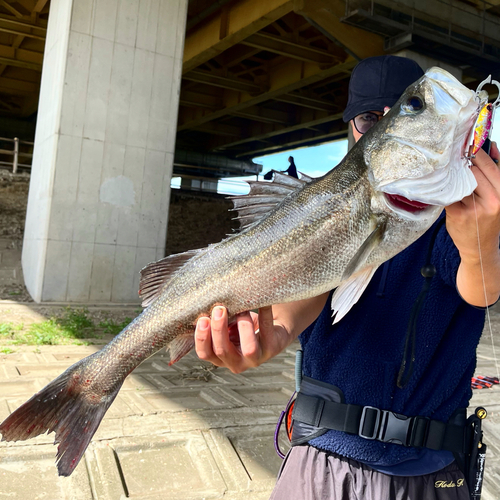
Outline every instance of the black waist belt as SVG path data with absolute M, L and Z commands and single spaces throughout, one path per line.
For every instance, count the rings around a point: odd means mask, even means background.
M 421 447 L 436 450 L 445 450 L 457 453 L 463 453 L 467 450 L 466 441 L 466 426 L 456 423 L 445 423 L 441 421 L 419 416 L 409 417 L 389 411 L 367 406 L 339 403 L 308 395 L 299 392 L 293 410 L 292 419 L 319 428 L 331 429 L 358 435 L 366 439 L 392 443 L 413 447 Z

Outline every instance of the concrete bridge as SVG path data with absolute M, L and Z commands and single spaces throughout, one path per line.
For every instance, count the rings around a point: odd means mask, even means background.
M 0 5 L 0 134 L 34 142 L 31 183 L 23 251 L 23 270 L 29 293 L 37 301 L 122 303 L 136 301 L 137 272 L 150 261 L 164 257 L 172 175 L 181 176 L 183 189 L 215 190 L 218 178 L 259 173 L 261 167 L 250 161 L 256 156 L 347 137 L 348 131 L 341 119 L 350 71 L 361 58 L 393 52 L 415 58 L 423 67 L 438 64 L 452 71 L 471 88 L 500 66 L 500 1 L 313 0 L 1 0 Z M 30 163 L 30 144 L 20 151 L 21 164 Z M 9 148 L 0 141 L 0 167 L 9 156 Z

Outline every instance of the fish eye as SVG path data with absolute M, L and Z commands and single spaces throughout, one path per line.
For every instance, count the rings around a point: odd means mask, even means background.
M 406 101 L 401 104 L 401 108 L 405 113 L 410 114 L 415 114 L 421 112 L 424 108 L 424 103 L 421 97 L 415 95 L 409 97 Z

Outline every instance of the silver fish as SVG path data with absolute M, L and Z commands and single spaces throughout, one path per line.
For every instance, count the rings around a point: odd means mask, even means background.
M 445 206 L 470 194 L 477 186 L 462 154 L 482 101 L 451 75 L 438 68 L 432 68 L 418 81 L 409 87 L 388 114 L 360 140 L 339 165 L 323 177 L 313 180 L 304 176 L 300 181 L 278 173 L 273 183 L 251 182 L 250 195 L 233 198 L 242 226 L 241 232 L 207 248 L 168 257 L 148 266 L 142 271 L 141 294 L 146 309 L 111 342 L 98 352 L 76 363 L 10 415 L 0 426 L 4 441 L 24 440 L 46 432 L 55 432 L 55 443 L 59 444 L 56 458 L 59 474 L 68 477 L 74 470 L 127 375 L 143 361 L 163 347 L 168 346 L 174 363 L 193 348 L 195 323 L 201 315 L 209 315 L 216 304 L 224 304 L 230 316 L 251 309 L 313 297 L 338 287 L 332 301 L 336 321 L 340 320 L 359 298 L 378 266 L 411 244 L 431 226 Z

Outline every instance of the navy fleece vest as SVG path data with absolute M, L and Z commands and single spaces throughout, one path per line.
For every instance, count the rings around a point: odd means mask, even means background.
M 335 385 L 343 390 L 347 403 L 372 406 L 410 416 L 421 415 L 446 422 L 457 408 L 467 407 L 472 394 L 471 381 L 476 365 L 476 348 L 483 329 L 485 312 L 464 302 L 456 290 L 456 275 L 460 260 L 458 252 L 444 226 L 440 229 L 433 248 L 432 261 L 437 270 L 418 320 L 414 372 L 407 386 L 402 389 L 397 388 L 396 380 L 403 354 L 405 337 L 412 306 L 421 289 L 424 280 L 419 272 L 425 261 L 434 226 L 418 240 L 404 251 L 379 268 L 362 297 L 342 321 L 333 327 L 329 301 L 315 322 L 299 336 L 304 353 L 303 371 L 304 375 Z M 418 449 L 374 441 L 333 430 L 309 442 L 313 446 L 365 462 L 388 466 L 419 457 Z

